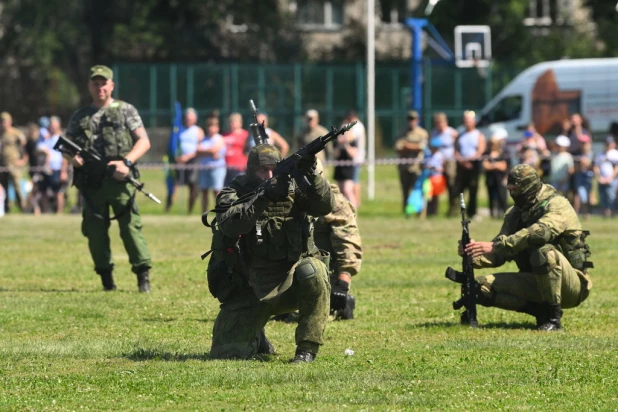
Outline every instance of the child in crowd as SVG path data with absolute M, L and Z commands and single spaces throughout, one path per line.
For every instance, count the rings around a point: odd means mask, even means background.
M 435 137 L 430 140 L 429 150 L 430 154 L 425 156 L 424 167 L 429 170 L 429 179 L 431 183 L 431 198 L 427 205 L 427 215 L 430 216 L 438 214 L 439 202 L 439 196 L 445 192 L 446 186 L 446 180 L 444 174 L 444 166 L 445 158 L 444 154 L 440 149 L 444 146 L 442 139 L 439 137 Z
M 570 177 L 574 171 L 574 160 L 572 155 L 568 151 L 570 144 L 570 140 L 567 136 L 561 135 L 556 138 L 555 142 L 557 147 L 557 152 L 553 157 L 551 161 L 551 165 L 550 184 L 559 192 L 566 197 L 569 190 Z

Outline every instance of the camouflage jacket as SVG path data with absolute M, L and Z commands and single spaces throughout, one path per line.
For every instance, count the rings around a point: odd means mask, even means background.
M 337 185 L 331 184 L 331 189 L 334 199 L 334 206 L 333 210 L 330 214 L 318 218 L 315 224 L 315 242 L 318 248 L 329 252 L 331 256 L 330 261 L 330 269 L 337 275 L 343 272 L 348 272 L 352 277 L 360 271 L 362 258 L 362 250 L 360 233 L 357 224 L 354 208 L 339 190 Z
M 234 179 L 231 184 L 223 189 L 217 198 L 217 210 L 226 210 L 216 214 L 217 223 L 224 235 L 231 238 L 244 237 L 245 241 L 249 283 L 260 300 L 267 300 L 279 296 L 291 286 L 294 270 L 301 259 L 308 256 L 319 257 L 320 253 L 314 242 L 313 231 L 313 216 L 322 216 L 332 212 L 334 199 L 328 182 L 319 175 L 313 176 L 312 183 L 304 193 L 299 190 L 293 181 L 290 184 L 287 200 L 273 202 L 260 195 L 252 202 L 241 203 L 231 206 L 233 202 L 255 190 L 254 186 L 245 174 Z
M 529 262 L 528 249 L 537 248 L 545 244 L 553 244 L 566 257 L 574 268 L 585 271 L 580 260 L 585 261 L 589 253 L 588 247 L 584 241 L 585 236 L 578 217 L 573 208 L 565 197 L 559 195 L 551 185 L 544 185 L 536 198 L 536 202 L 529 210 L 523 211 L 516 207 L 512 207 L 506 212 L 503 225 L 499 233 L 493 240 L 493 252 L 474 259 L 474 266 L 478 268 L 502 266 L 506 261 L 515 261 L 521 271 L 529 271 Z M 585 257 L 577 256 L 587 252 Z
M 136 108 L 131 104 L 114 99 L 108 106 L 100 108 L 90 105 L 77 110 L 70 119 L 66 132 L 66 136 L 82 147 L 93 147 L 100 154 L 109 160 L 119 160 L 131 151 L 135 142 L 132 132 L 144 125 Z

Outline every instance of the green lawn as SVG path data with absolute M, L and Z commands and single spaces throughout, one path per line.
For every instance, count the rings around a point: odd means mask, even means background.
M 399 194 L 393 167 L 378 168 L 377 201 L 362 203 L 360 224 L 365 252 L 362 272 L 354 281 L 353 292 L 357 298 L 356 320 L 328 324 L 326 342 L 314 364 L 288 365 L 294 351 L 294 325 L 270 322 L 265 330 L 279 353 L 264 361 L 208 361 L 211 333 L 218 306 L 207 290 L 204 262 L 198 257 L 210 247 L 210 232 L 200 224 L 198 213 L 186 217 L 180 205 L 171 216 L 161 215 L 160 208 L 141 196 L 139 202 L 144 215 L 144 229 L 155 262 L 151 295 L 139 294 L 114 222 L 111 228 L 118 292 L 101 292 L 99 279 L 94 274 L 78 215 L 40 217 L 10 215 L 0 218 L 0 410 L 337 410 L 616 410 L 618 403 L 618 280 L 613 272 L 618 222 L 593 219 L 586 223 L 596 268 L 592 272 L 594 287 L 589 299 L 578 308 L 565 311 L 563 333 L 546 334 L 533 331 L 533 319 L 525 315 L 479 307 L 480 329 L 474 330 L 458 325 L 458 314 L 451 309 L 451 302 L 458 297 L 458 287 L 444 278 L 445 266 L 460 264 L 454 249 L 461 230 L 458 220 L 419 221 L 400 217 Z M 470 224 L 474 239 L 489 239 L 499 228 L 499 222 L 487 219 Z M 165 195 L 160 172 L 146 172 L 147 187 L 163 199 Z M 352 357 L 343 354 L 348 347 L 356 352 Z

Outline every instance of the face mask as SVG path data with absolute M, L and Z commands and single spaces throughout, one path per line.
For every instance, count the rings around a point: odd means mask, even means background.
M 516 207 L 520 208 L 522 210 L 526 210 L 530 208 L 534 203 L 535 199 L 541 188 L 542 184 L 540 183 L 531 188 L 525 193 L 520 193 L 516 190 L 510 191 L 509 192 L 514 201 Z

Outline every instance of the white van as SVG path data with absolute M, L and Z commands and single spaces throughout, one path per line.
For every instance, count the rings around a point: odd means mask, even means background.
M 607 135 L 613 122 L 618 122 L 618 58 L 604 58 L 602 59 L 568 59 L 546 62 L 535 65 L 522 72 L 491 100 L 481 112 L 477 122 L 480 129 L 489 137 L 493 129 L 504 128 L 508 133 L 510 143 L 521 139 L 524 129 L 532 122 L 540 134 L 546 136 L 555 136 L 560 133 L 562 122 L 574 113 L 580 113 L 589 123 L 590 130 L 593 136 L 601 137 Z

